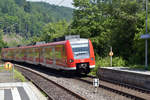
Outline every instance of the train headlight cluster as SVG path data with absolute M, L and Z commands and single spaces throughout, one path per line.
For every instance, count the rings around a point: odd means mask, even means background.
M 69 60 L 70 64 L 71 63 L 75 61 L 72 59 Z
M 91 59 L 92 60 L 94 60 L 93 56 Z

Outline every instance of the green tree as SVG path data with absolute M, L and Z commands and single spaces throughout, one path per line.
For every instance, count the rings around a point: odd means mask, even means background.
M 69 24 L 65 21 L 61 21 L 54 23 L 50 23 L 44 26 L 42 32 L 42 39 L 40 39 L 47 42 L 51 42 L 54 38 L 60 37 L 65 35 L 67 29 Z
M 28 2 L 26 2 L 24 6 L 24 11 L 30 13 L 31 11 L 31 4 Z
M 7 45 L 3 40 L 3 32 L 4 31 L 0 30 L 0 53 L 2 48 L 7 46 Z
M 129 56 L 133 54 L 134 50 L 133 47 L 135 34 L 139 32 L 138 31 L 137 27 L 140 27 L 138 21 L 141 21 L 138 15 L 138 14 L 143 12 L 143 10 L 142 1 L 138 1 L 134 0 L 130 1 L 131 0 L 112 0 L 114 1 L 109 0 L 105 0 L 105 2 L 101 2 L 100 0 L 74 0 L 74 6 L 78 8 L 79 9 L 74 10 L 73 17 L 73 21 L 71 25 L 69 26 L 71 27 L 69 32 L 71 32 L 71 34 L 80 34 L 81 36 L 82 37 L 89 38 L 92 40 L 94 47 L 95 51 L 101 56 L 105 56 L 108 55 L 110 45 L 111 47 L 112 45 L 115 56 L 121 56 L 125 59 L 128 60 Z
M 49 3 L 37 2 L 31 2 L 24 0 L 0 0 L 0 22 L 2 22 L 2 24 L 0 24 L 0 29 L 2 29 L 6 35 L 7 34 L 15 33 L 27 38 L 34 36 L 39 36 L 43 26 L 44 25 L 51 22 L 56 22 L 60 20 L 64 20 L 70 21 L 72 17 L 72 10 L 71 8 L 61 7 L 53 5 L 47 4 Z M 13 24 L 18 23 L 15 25 Z

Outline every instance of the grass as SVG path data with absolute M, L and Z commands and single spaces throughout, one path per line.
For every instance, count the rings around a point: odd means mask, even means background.
M 123 67 L 128 67 L 130 69 L 136 69 L 141 70 L 145 70 L 145 66 L 143 65 L 128 65 L 130 66 L 125 66 Z M 89 74 L 90 75 L 96 76 L 96 73 L 98 69 L 100 66 L 96 66 L 94 69 L 93 68 Z M 148 66 L 148 71 L 150 71 L 150 66 Z
M 16 80 L 20 80 L 22 82 L 26 82 L 26 80 L 24 76 L 18 71 L 15 69 L 14 70 L 14 77 Z M 0 68 L 0 72 L 5 71 L 3 70 L 7 70 L 3 67 L 5 66 L 1 66 Z M 12 69 L 9 71 L 12 72 Z
M 48 96 L 45 92 L 41 91 L 40 91 L 45 97 L 49 97 Z
M 130 65 L 126 67 L 130 67 L 128 68 L 133 69 L 145 70 L 145 66 L 143 65 Z M 150 71 L 150 66 L 148 66 L 148 70 Z
M 145 66 L 143 65 L 136 65 L 138 64 L 133 65 L 129 65 L 128 63 L 128 66 L 125 60 L 124 60 L 120 57 L 113 57 L 112 61 L 113 59 L 113 67 L 127 67 L 131 69 L 134 69 L 145 70 Z M 93 75 L 96 76 L 96 73 L 99 67 L 109 67 L 110 65 L 110 57 L 100 58 L 102 57 L 97 56 L 96 59 L 97 57 L 96 62 L 96 67 L 90 71 L 92 72 L 89 73 L 89 75 Z M 150 71 L 150 66 L 148 66 L 148 70 Z
M 0 66 L 0 70 L 3 70 L 5 68 L 1 67 Z
M 15 73 L 14 78 L 21 81 L 22 82 L 26 82 L 26 80 L 24 76 L 18 71 L 15 69 L 14 72 Z

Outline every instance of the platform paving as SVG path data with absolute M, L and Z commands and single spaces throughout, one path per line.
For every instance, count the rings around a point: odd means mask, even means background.
M 17 82 L 13 83 L 0 83 L 0 100 L 47 100 L 47 98 L 43 95 L 41 93 L 31 82 Z
M 144 70 L 140 69 L 142 70 L 136 69 L 132 69 L 125 67 L 102 67 L 98 69 L 97 75 L 99 78 L 110 79 L 108 80 L 113 80 L 128 84 L 140 87 L 146 89 L 150 90 L 150 71 Z
M 3 68 L 2 67 L 4 66 L 0 66 L 0 100 L 47 100 L 47 98 L 38 90 L 40 89 L 38 89 L 30 82 L 21 82 L 21 80 L 17 79 L 13 79 L 13 75 L 12 71 L 7 70 Z
M 129 72 L 141 74 L 148 75 L 150 76 L 150 71 L 139 69 L 141 70 L 137 69 L 131 69 L 127 67 L 104 67 L 107 69 L 111 69 L 116 70 Z

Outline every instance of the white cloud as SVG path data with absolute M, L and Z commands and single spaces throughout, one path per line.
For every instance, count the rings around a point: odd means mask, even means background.
M 34 1 L 32 2 L 37 1 L 41 1 L 45 2 L 56 5 L 68 7 L 74 8 L 72 4 L 73 2 L 73 0 L 26 0 L 29 1 Z

